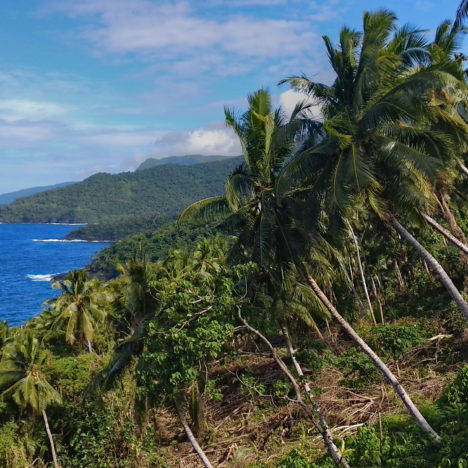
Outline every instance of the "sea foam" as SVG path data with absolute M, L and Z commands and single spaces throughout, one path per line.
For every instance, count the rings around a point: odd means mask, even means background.
M 110 242 L 112 241 L 100 240 L 94 240 L 74 239 L 32 239 L 33 242 L 46 242 L 53 243 L 51 242 L 60 243 L 105 243 Z
M 52 273 L 54 274 L 35 274 L 37 275 L 30 274 L 26 275 L 27 277 L 28 278 L 35 282 L 49 282 L 53 280 L 54 275 L 58 274 L 56 273 Z

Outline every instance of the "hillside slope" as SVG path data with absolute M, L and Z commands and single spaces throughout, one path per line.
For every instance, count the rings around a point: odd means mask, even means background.
M 0 222 L 9 223 L 44 223 L 53 222 L 76 223 L 96 223 L 120 219 L 124 216 L 139 216 L 149 214 L 161 216 L 174 214 L 192 202 L 207 197 L 223 193 L 226 175 L 240 162 L 240 158 L 228 158 L 224 160 L 189 166 L 164 165 L 141 171 L 116 174 L 99 173 L 71 186 L 40 193 L 30 197 L 20 199 L 9 205 L 0 207 Z
M 222 160 L 229 159 L 228 157 L 219 155 L 212 155 L 208 156 L 195 154 L 196 155 L 173 156 L 165 157 L 160 159 L 154 158 L 148 158 L 136 169 L 137 171 L 144 170 L 154 167 L 166 164 L 172 164 L 184 166 L 189 166 L 197 164 L 217 161 Z
M 3 194 L 0 194 L 0 205 L 9 204 L 20 198 L 31 196 L 42 192 L 54 189 L 69 186 L 75 182 L 65 182 L 63 183 L 47 186 L 43 186 L 33 187 L 16 191 Z

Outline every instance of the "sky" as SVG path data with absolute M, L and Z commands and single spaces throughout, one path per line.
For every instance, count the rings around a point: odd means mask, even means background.
M 189 1 L 147 0 L 0 0 L 0 193 L 36 186 L 81 180 L 96 172 L 117 172 L 133 170 L 146 158 L 190 154 L 219 154 L 229 156 L 240 154 L 239 142 L 223 124 L 223 106 L 245 109 L 247 94 L 263 86 L 271 91 L 277 104 L 289 111 L 301 97 L 276 83 L 284 77 L 304 73 L 318 81 L 330 83 L 333 76 L 328 65 L 321 36 L 326 34 L 336 41 L 340 28 L 346 25 L 360 30 L 363 11 L 386 7 L 395 12 L 401 23 L 409 23 L 426 30 L 429 38 L 442 20 L 453 17 L 459 2 L 455 0 L 318 0 L 193 0 Z

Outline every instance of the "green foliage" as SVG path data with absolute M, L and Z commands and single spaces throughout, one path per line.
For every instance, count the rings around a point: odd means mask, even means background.
M 342 370 L 345 377 L 344 384 L 353 387 L 362 387 L 373 383 L 378 382 L 382 379 L 382 375 L 369 358 L 359 350 L 355 349 L 351 349 L 337 360 L 337 367 Z
M 382 325 L 376 327 L 372 327 L 367 330 L 365 334 L 366 340 L 371 347 L 378 353 L 390 357 L 397 358 L 406 352 L 420 345 L 424 342 L 423 331 L 420 323 L 412 323 L 405 325 L 394 324 Z
M 447 404 L 453 407 L 457 407 L 468 414 L 468 366 L 464 366 L 460 371 L 457 376 L 456 380 L 448 387 L 445 393 L 443 401 L 447 402 Z
M 201 198 L 205 198 L 222 192 L 224 179 L 229 172 L 239 161 L 235 158 L 228 158 L 224 160 L 189 166 L 163 165 L 146 170 L 113 175 L 104 173 L 96 174 L 81 182 L 66 187 L 44 192 L 17 200 L 10 205 L 0 207 L 0 221 L 10 223 L 33 222 L 93 223 L 108 222 L 114 219 L 121 220 L 123 215 L 140 216 L 144 215 L 159 216 L 174 215 L 185 206 Z
M 0 428 L 0 466 L 7 468 L 20 468 L 28 466 L 31 455 L 28 451 L 27 443 L 25 444 L 28 440 L 23 434 L 18 434 L 18 426 L 12 421 L 4 423 Z
M 185 225 L 177 225 L 175 222 L 165 225 L 153 232 L 144 233 L 130 236 L 118 242 L 96 254 L 90 266 L 91 270 L 107 278 L 117 276 L 118 272 L 116 265 L 119 263 L 124 263 L 134 257 L 136 257 L 143 252 L 148 261 L 155 262 L 166 258 L 170 250 L 175 249 L 190 249 L 201 239 L 212 236 L 218 231 L 213 225 L 200 226 L 191 224 Z

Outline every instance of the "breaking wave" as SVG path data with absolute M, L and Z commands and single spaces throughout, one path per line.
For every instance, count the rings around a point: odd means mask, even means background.
M 30 274 L 26 275 L 27 277 L 28 278 L 34 282 L 49 282 L 53 280 L 53 277 L 58 273 L 55 273 L 51 274 L 35 274 L 37 275 Z

